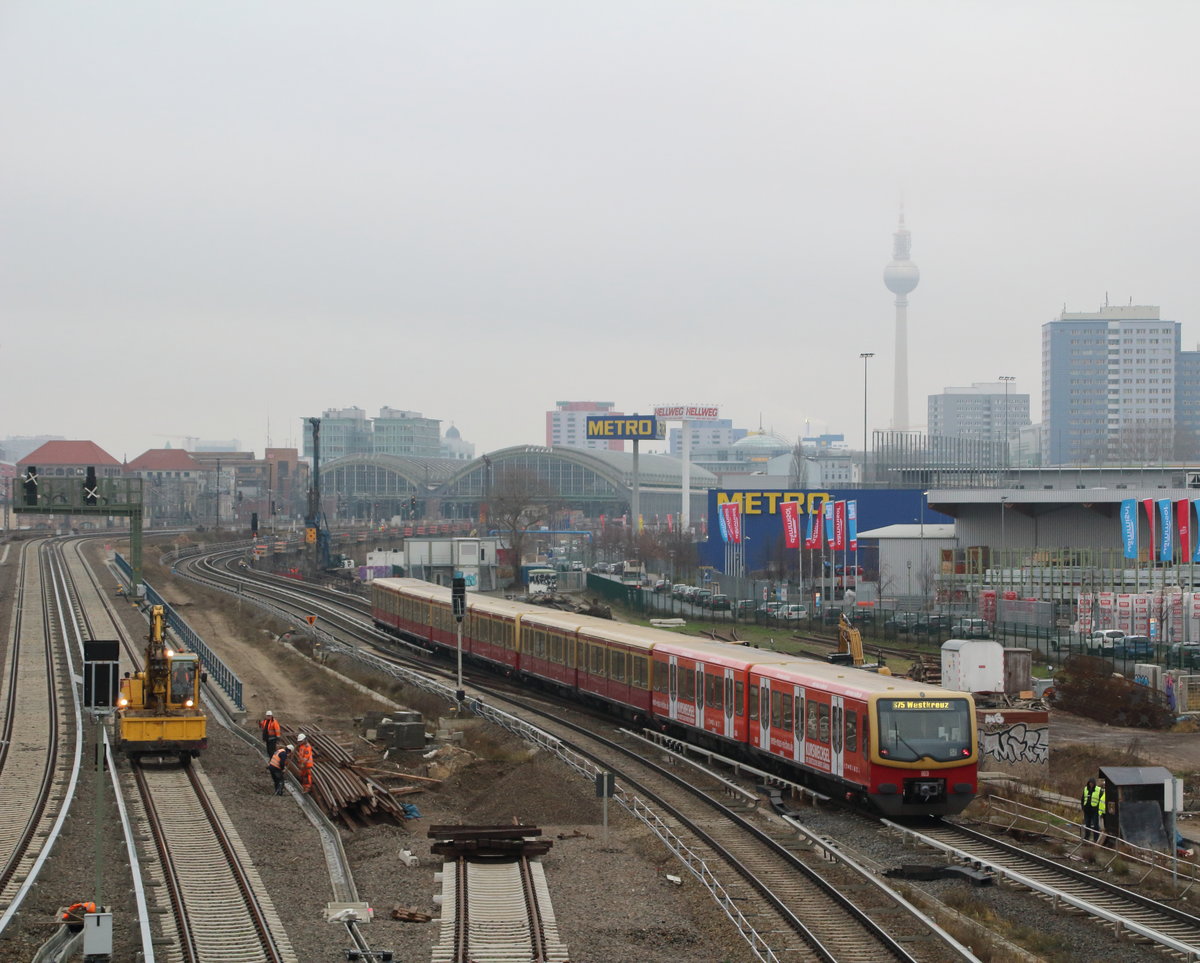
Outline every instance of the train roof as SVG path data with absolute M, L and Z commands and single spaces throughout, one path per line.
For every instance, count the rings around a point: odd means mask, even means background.
M 759 665 L 770 665 L 794 662 L 796 655 L 763 649 L 747 644 L 732 644 L 696 637 L 683 636 L 673 633 L 664 633 L 667 637 L 656 646 L 656 652 L 680 655 L 711 663 L 743 668 Z
M 800 658 L 793 656 L 792 661 L 779 664 L 767 665 L 755 670 L 774 679 L 805 685 L 815 685 L 828 690 L 865 699 L 873 695 L 892 696 L 898 695 L 928 697 L 956 697 L 969 698 L 969 694 L 926 683 L 919 683 L 901 676 L 885 675 L 853 667 Z

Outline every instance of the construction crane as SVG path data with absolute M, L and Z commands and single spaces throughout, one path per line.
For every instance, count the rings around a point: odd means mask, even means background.
M 306 541 L 315 545 L 315 563 L 318 572 L 324 571 L 331 566 L 330 535 L 321 506 L 320 477 L 320 418 L 313 417 L 308 419 L 312 432 L 313 454 L 313 466 L 308 497 L 307 513 L 305 521 L 306 531 Z
M 194 451 L 199 442 L 199 437 L 177 434 L 155 433 L 154 437 L 164 438 L 182 441 L 184 450 L 189 452 Z

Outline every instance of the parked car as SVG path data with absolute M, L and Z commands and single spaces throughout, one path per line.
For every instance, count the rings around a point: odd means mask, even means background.
M 670 593 L 672 586 L 668 580 L 660 579 L 654 583 L 653 591 L 657 594 L 663 594 Z
M 991 637 L 991 633 L 987 621 L 983 619 L 961 618 L 954 621 L 950 627 L 950 637 L 957 639 L 987 639 Z
M 1167 667 L 1190 668 L 1195 669 L 1200 667 L 1200 643 L 1173 643 L 1167 651 Z
M 1125 634 L 1122 630 L 1108 629 L 1093 632 L 1088 638 L 1085 644 L 1086 651 L 1090 654 L 1107 656 L 1111 654 L 1112 649 L 1115 644 L 1125 638 Z
M 952 621 L 948 616 L 937 614 L 924 614 L 919 616 L 916 622 L 911 625 L 910 630 L 913 634 L 934 635 L 943 634 L 949 631 Z
M 707 601 L 707 607 L 714 611 L 722 611 L 729 610 L 731 606 L 730 600 L 728 596 L 723 594 L 713 594 Z
M 596 573 L 607 574 L 610 570 L 610 565 L 606 562 L 601 561 L 593 564 L 592 571 Z
M 886 633 L 906 634 L 919 624 L 921 618 L 917 613 L 897 612 L 883 622 L 883 628 Z
M 691 603 L 702 608 L 707 607 L 708 602 L 712 595 L 711 591 L 707 590 L 699 589 L 688 599 Z
M 1142 660 L 1153 658 L 1156 653 L 1156 647 L 1153 641 L 1147 636 L 1128 635 L 1113 643 L 1110 654 L 1112 659 L 1138 659 Z
M 747 619 L 755 615 L 756 610 L 755 601 L 751 599 L 741 599 L 733 603 L 732 611 L 736 617 L 740 618 Z
M 806 620 L 809 616 L 809 611 L 807 605 L 803 604 L 794 603 L 783 605 L 776 613 L 777 618 L 788 621 L 793 621 Z

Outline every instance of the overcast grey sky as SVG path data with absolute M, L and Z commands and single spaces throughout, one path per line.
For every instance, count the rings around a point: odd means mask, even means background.
M 298 443 L 300 418 L 336 406 L 411 408 L 455 424 L 480 451 L 544 440 L 544 413 L 556 400 L 605 399 L 630 412 L 660 402 L 714 402 L 740 426 L 759 423 L 793 438 L 806 423 L 862 441 L 863 350 L 875 352 L 868 383 L 870 427 L 891 423 L 893 305 L 882 281 L 902 194 L 922 282 L 909 299 L 911 412 L 922 422 L 929 392 L 1013 374 L 1040 412 L 1040 326 L 1063 310 L 1094 310 L 1104 301 L 1161 305 L 1163 317 L 1182 322 L 1185 347 L 1199 340 L 1197 62 L 1200 4 L 1177 2 L 706 2 L 551 0 L 544 2 L 20 2 L 0 10 L 0 435 L 46 433 L 94 440 L 119 458 L 185 435 L 238 439 L 248 448 Z

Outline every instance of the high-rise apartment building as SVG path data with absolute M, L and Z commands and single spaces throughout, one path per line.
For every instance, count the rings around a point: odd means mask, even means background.
M 978 438 L 1001 446 L 1022 428 L 1030 424 L 1030 394 L 1017 392 L 1004 382 L 988 383 L 977 382 L 968 387 L 946 387 L 942 394 L 928 396 L 927 432 L 933 436 Z
M 625 413 L 614 411 L 614 402 L 576 401 L 557 401 L 555 410 L 546 412 L 546 445 L 551 446 L 563 446 L 624 451 L 624 441 L 588 439 L 586 429 L 586 420 L 589 415 L 621 415 Z
M 717 419 L 709 421 L 691 421 L 686 423 L 691 436 L 692 459 L 695 464 L 701 462 L 696 453 L 701 450 L 709 451 L 730 448 L 749 433 L 748 429 L 733 427 L 732 419 Z M 683 427 L 668 427 L 669 453 L 677 457 L 682 455 Z
M 1180 357 L 1180 323 L 1161 320 L 1158 306 L 1105 306 L 1096 312 L 1062 313 L 1059 318 L 1043 325 L 1043 449 L 1049 464 L 1143 463 L 1175 458 L 1176 387 Z

